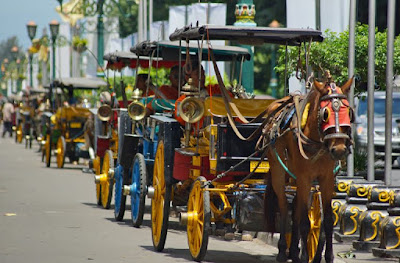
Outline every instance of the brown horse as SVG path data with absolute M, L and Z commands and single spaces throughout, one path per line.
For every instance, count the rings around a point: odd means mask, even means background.
M 332 238 L 333 224 L 331 201 L 334 190 L 334 174 L 335 162 L 347 156 L 352 143 L 351 134 L 351 124 L 353 117 L 353 112 L 347 100 L 347 96 L 353 79 L 349 79 L 342 87 L 337 86 L 329 79 L 324 83 L 314 81 L 314 86 L 306 96 L 288 96 L 271 104 L 268 109 L 269 122 L 264 126 L 263 133 L 258 143 L 259 146 L 266 146 L 267 156 L 271 167 L 268 186 L 265 199 L 265 208 L 267 225 L 275 224 L 274 219 L 275 213 L 271 212 L 275 206 L 274 197 L 271 193 L 275 194 L 278 201 L 280 216 L 280 238 L 278 243 L 279 253 L 276 260 L 283 262 L 287 260 L 286 250 L 287 246 L 285 237 L 288 214 L 288 204 L 285 190 L 288 180 L 288 173 L 296 177 L 296 196 L 294 206 L 294 215 L 292 225 L 292 233 L 289 256 L 294 262 L 308 262 L 307 239 L 310 228 L 310 222 L 308 216 L 309 195 L 313 181 L 318 181 L 322 196 L 323 214 L 323 227 L 326 237 L 326 245 L 325 256 L 326 262 L 333 262 Z M 298 248 L 300 237 L 302 241 L 302 252 L 300 261 Z M 319 255 L 315 257 L 314 261 L 320 261 L 322 251 Z

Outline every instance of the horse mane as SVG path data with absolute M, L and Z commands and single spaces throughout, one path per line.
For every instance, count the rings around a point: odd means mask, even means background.
M 318 123 L 319 100 L 321 96 L 321 93 L 313 86 L 312 88 L 306 96 L 305 101 L 306 99 L 305 103 L 310 103 L 310 107 L 308 112 L 307 121 L 303 131 L 305 135 L 312 139 L 316 141 L 319 141 L 319 136 L 318 127 L 316 130 L 314 126 Z

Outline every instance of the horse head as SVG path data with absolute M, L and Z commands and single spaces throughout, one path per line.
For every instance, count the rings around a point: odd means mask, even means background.
M 353 79 L 352 77 L 342 87 L 336 86 L 335 82 L 329 81 L 322 83 L 314 80 L 314 86 L 321 96 L 319 96 L 318 123 L 319 131 L 321 139 L 327 148 L 331 156 L 335 160 L 339 160 L 348 155 L 350 151 L 350 145 L 352 144 L 351 133 L 351 124 L 354 120 L 354 113 L 347 98 Z

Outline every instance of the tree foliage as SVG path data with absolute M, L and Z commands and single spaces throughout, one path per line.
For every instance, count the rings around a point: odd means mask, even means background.
M 311 44 L 309 55 L 309 64 L 315 76 L 322 76 L 322 70 L 329 70 L 334 79 L 339 85 L 344 83 L 348 78 L 348 51 L 349 33 L 348 30 L 341 33 L 326 31 L 324 41 L 320 43 L 315 42 Z M 368 25 L 357 24 L 356 28 L 355 45 L 355 75 L 359 81 L 357 83 L 362 83 L 367 81 L 368 73 Z M 375 73 L 377 85 L 385 89 L 386 64 L 387 64 L 386 58 L 387 36 L 386 31 L 380 33 L 376 28 L 375 32 L 376 34 L 375 39 L 376 43 L 375 50 Z M 296 72 L 298 67 L 299 52 L 299 47 L 288 47 L 288 73 L 293 76 Z M 400 36 L 395 37 L 394 60 L 394 70 L 395 74 L 400 74 Z M 275 70 L 283 76 L 285 69 L 285 47 L 281 47 L 279 51 L 279 62 Z M 304 49 L 302 45 L 300 54 L 301 64 L 303 69 L 305 68 Z M 357 85 L 356 91 L 361 92 L 361 85 Z M 283 81 L 281 81 L 281 90 L 283 86 Z
M 13 36 L 1 42 L 0 43 L 0 64 L 6 58 L 7 58 L 9 62 L 13 61 L 17 58 L 19 58 L 22 60 L 24 57 L 24 55 L 22 47 L 19 43 L 18 38 L 15 36 Z M 11 51 L 11 50 L 13 46 L 17 46 L 18 48 L 18 52 L 17 54 L 13 54 Z

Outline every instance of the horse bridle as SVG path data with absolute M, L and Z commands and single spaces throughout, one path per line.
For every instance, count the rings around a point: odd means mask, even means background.
M 347 96 L 345 94 L 337 92 L 339 90 L 336 86 L 334 82 L 329 83 L 330 93 L 321 97 L 319 100 L 318 123 L 320 136 L 322 142 L 326 142 L 327 140 L 334 139 L 345 139 L 351 143 L 351 125 L 350 130 L 348 134 L 340 132 L 340 128 L 341 124 L 339 118 L 339 112 L 343 105 L 348 109 L 349 113 L 350 123 L 354 122 L 354 115 L 353 110 L 348 103 L 347 101 L 347 105 L 344 100 L 348 101 L 347 100 Z M 330 100 L 331 107 L 334 113 L 335 131 L 334 133 L 327 134 L 325 135 L 322 129 L 322 123 L 329 121 L 323 117 L 331 110 L 328 108 L 329 102 L 325 107 L 321 108 L 321 102 Z M 328 114 L 328 119 L 330 116 L 330 112 Z

